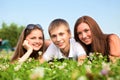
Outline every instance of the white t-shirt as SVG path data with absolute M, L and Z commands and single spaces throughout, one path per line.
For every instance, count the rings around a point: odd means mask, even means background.
M 74 58 L 72 59 L 77 60 L 78 57 L 82 55 L 86 55 L 86 53 L 82 46 L 72 38 L 70 40 L 70 49 L 68 57 L 65 57 L 62 53 L 59 48 L 54 45 L 54 43 L 51 43 L 49 47 L 48 47 L 46 51 L 43 55 L 43 59 L 47 61 L 55 59 L 68 58 Z

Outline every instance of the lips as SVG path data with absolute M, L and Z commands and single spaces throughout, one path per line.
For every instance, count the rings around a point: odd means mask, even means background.
M 85 39 L 81 41 L 86 44 L 86 45 L 91 44 L 91 40 L 89 39 Z
M 40 48 L 42 44 L 33 44 L 33 47 L 36 48 Z
M 84 42 L 86 43 L 90 41 L 90 39 L 83 39 L 83 43 Z
M 89 40 L 84 40 L 84 42 L 89 42 Z
M 33 44 L 34 47 L 39 47 L 41 45 L 37 44 Z
M 64 46 L 62 45 L 64 44 L 60 42 L 56 44 L 58 47 Z
M 61 47 L 63 45 L 61 44 L 57 44 L 57 46 Z
M 38 50 L 42 47 L 40 45 L 38 46 L 39 45 L 34 45 L 33 48 L 34 50 Z

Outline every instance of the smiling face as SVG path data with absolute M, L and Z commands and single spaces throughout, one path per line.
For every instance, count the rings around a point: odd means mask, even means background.
M 77 29 L 77 33 L 79 38 L 84 44 L 88 45 L 92 43 L 92 36 L 91 31 L 89 25 L 85 23 L 82 23 L 78 25 Z
M 61 49 L 59 50 L 65 51 L 63 50 L 68 50 L 70 46 L 69 40 L 71 36 L 71 34 L 70 34 L 65 26 L 65 25 L 62 24 L 52 30 L 50 31 L 50 35 L 51 39 L 55 45 L 59 48 Z
M 28 40 L 28 44 L 36 51 L 40 49 L 43 45 L 43 36 L 41 30 L 37 29 L 34 29 L 34 31 L 33 29 L 29 35 L 27 35 L 26 40 Z

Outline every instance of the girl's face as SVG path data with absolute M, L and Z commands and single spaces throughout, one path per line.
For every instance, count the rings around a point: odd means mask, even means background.
M 27 40 L 29 45 L 33 48 L 33 50 L 37 51 L 38 50 L 43 46 L 43 36 L 41 30 L 38 29 L 34 29 L 34 31 L 33 29 L 29 35 L 27 35 L 26 40 Z
M 89 25 L 85 23 L 82 23 L 78 25 L 77 29 L 77 33 L 80 41 L 82 41 L 84 44 L 88 45 L 92 43 L 92 36 L 91 31 Z

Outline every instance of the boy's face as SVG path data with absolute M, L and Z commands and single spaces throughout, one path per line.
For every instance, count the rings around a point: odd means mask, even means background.
M 61 49 L 59 50 L 65 50 L 65 49 L 70 47 L 69 38 L 70 40 L 71 34 L 67 31 L 67 27 L 66 29 L 65 25 L 59 25 L 58 27 L 50 31 L 50 35 L 51 39 L 55 45 L 59 48 Z

